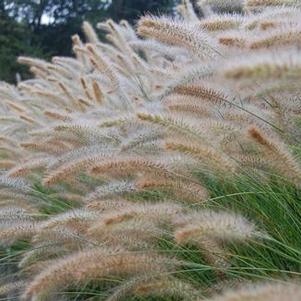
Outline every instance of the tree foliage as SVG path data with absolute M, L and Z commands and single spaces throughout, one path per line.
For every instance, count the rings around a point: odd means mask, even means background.
M 125 19 L 133 21 L 140 17 L 144 12 L 153 13 L 170 13 L 172 8 L 174 7 L 175 1 L 173 0 L 151 0 L 147 1 L 135 0 L 113 0 L 109 8 L 109 13 L 112 18 L 117 21 L 121 19 Z
M 41 50 L 35 43 L 34 35 L 30 31 L 28 32 L 25 26 L 16 22 L 13 18 L 9 17 L 2 12 L 0 15 L 0 67 L 1 65 L 0 74 L 0 80 L 5 80 L 10 82 L 15 81 L 17 72 L 21 74 L 25 79 L 28 75 L 27 69 L 19 65 L 16 60 L 17 56 L 23 55 L 36 56 L 42 56 Z
M 11 82 L 15 80 L 17 71 L 26 77 L 25 69 L 19 66 L 16 62 L 17 56 L 24 55 L 32 55 L 47 58 L 52 56 L 61 55 L 66 56 L 71 54 L 70 37 L 75 34 L 80 34 L 82 37 L 81 28 L 84 19 L 94 25 L 98 22 L 110 18 L 115 20 L 126 19 L 132 23 L 141 16 L 144 12 L 157 13 L 166 13 L 171 11 L 176 0 L 152 0 L 148 1 L 134 0 L 35 0 L 5 0 L 0 3 L 1 22 L 0 37 L 2 46 L 0 53 L 0 61 L 3 67 L 0 73 L 0 80 L 5 80 Z

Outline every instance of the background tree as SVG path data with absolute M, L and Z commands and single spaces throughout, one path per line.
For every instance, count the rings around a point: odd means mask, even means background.
M 150 0 L 146 1 L 140 0 L 113 0 L 108 10 L 111 17 L 116 21 L 123 19 L 129 20 L 131 23 L 140 17 L 143 13 L 147 12 L 152 13 L 171 13 L 176 1 L 172 0 Z
M 36 56 L 46 58 L 53 56 L 60 55 L 64 56 L 71 55 L 71 46 L 70 37 L 75 33 L 81 34 L 82 21 L 86 20 L 94 24 L 110 17 L 116 21 L 122 19 L 126 19 L 133 24 L 140 16 L 146 12 L 155 13 L 170 13 L 175 5 L 176 0 L 70 0 L 0 0 L 0 12 L 1 16 L 0 39 L 1 45 L 0 58 L 0 62 L 2 66 L 0 70 L 0 80 L 14 81 L 17 72 L 21 73 L 23 78 L 29 75 L 15 62 L 18 55 Z
M 87 20 L 94 24 L 108 16 L 108 1 L 92 0 L 73 0 L 69 1 L 55 0 L 48 0 L 48 5 L 44 11 L 44 15 L 47 22 L 35 30 L 35 34 L 39 36 L 40 41 L 44 51 L 53 55 L 70 55 L 71 51 L 71 46 L 70 37 L 74 34 L 81 33 L 81 27 L 84 20 Z
M 29 76 L 27 69 L 16 62 L 16 57 L 22 55 L 44 57 L 46 56 L 42 54 L 40 47 L 32 45 L 34 38 L 32 32 L 28 31 L 26 27 L 7 15 L 1 10 L 0 15 L 0 80 L 4 80 L 10 82 L 14 82 L 16 79 L 16 74 L 20 73 L 24 79 Z

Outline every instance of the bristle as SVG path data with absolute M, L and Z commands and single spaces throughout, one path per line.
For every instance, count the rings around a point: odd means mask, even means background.
M 155 254 L 135 254 L 112 251 L 107 249 L 97 249 L 92 251 L 84 251 L 74 255 L 62 259 L 40 273 L 27 287 L 24 294 L 24 299 L 28 299 L 34 297 L 38 297 L 42 295 L 48 294 L 48 295 L 69 284 L 78 284 L 84 281 L 88 278 L 95 281 L 105 279 L 116 276 L 137 275 L 145 273 L 145 271 L 150 270 L 153 272 L 163 272 L 167 270 L 168 266 L 173 264 L 165 259 Z
M 225 292 L 222 296 L 218 296 L 208 300 L 213 301 L 221 301 L 244 300 L 248 300 L 261 301 L 267 300 L 279 301 L 283 300 L 298 301 L 301 296 L 301 291 L 300 287 L 297 283 L 291 282 L 284 282 L 276 283 L 278 282 L 272 283 L 274 282 L 268 283 L 249 285 L 236 290 Z
M 184 47 L 191 51 L 194 55 L 198 56 L 202 59 L 205 57 L 213 57 L 219 54 L 218 47 L 206 34 L 201 32 L 201 30 L 196 31 L 194 27 L 179 23 L 175 22 L 175 21 L 163 18 L 162 19 L 156 18 L 147 17 L 143 17 L 139 22 L 138 27 L 138 34 L 145 37 L 154 38 L 162 42 L 170 44 Z

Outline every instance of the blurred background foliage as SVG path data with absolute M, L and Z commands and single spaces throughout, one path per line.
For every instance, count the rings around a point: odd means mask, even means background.
M 0 0 L 0 80 L 4 80 L 8 82 L 14 83 L 20 75 L 23 80 L 29 77 L 28 70 L 16 62 L 17 57 L 21 55 L 32 56 L 47 59 L 57 55 L 63 56 L 67 56 L 71 55 L 71 43 L 70 39 L 72 35 L 77 33 L 81 35 L 81 26 L 83 21 L 86 20 L 94 24 L 108 18 L 112 18 L 116 21 L 126 19 L 132 24 L 142 15 L 148 12 L 158 14 L 172 13 L 178 0 Z

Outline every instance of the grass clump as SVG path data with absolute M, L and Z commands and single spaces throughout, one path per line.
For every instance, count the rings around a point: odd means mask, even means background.
M 299 36 L 301 10 L 291 1 L 230 1 L 228 5 L 219 1 L 199 1 L 205 17 L 199 20 L 190 2 L 186 0 L 180 4 L 178 18 L 143 16 L 135 29 L 123 21 L 118 24 L 109 20 L 97 26 L 106 33 L 106 43 L 100 41 L 91 26 L 85 22 L 83 26 L 89 43 L 84 43 L 77 35 L 73 37 L 74 58 L 54 57 L 51 62 L 22 57 L 18 61 L 29 66 L 34 77 L 15 86 L 0 83 L 1 111 L 0 189 L 1 297 L 11 300 L 192 300 L 300 300 L 301 238 L 301 180 Z

